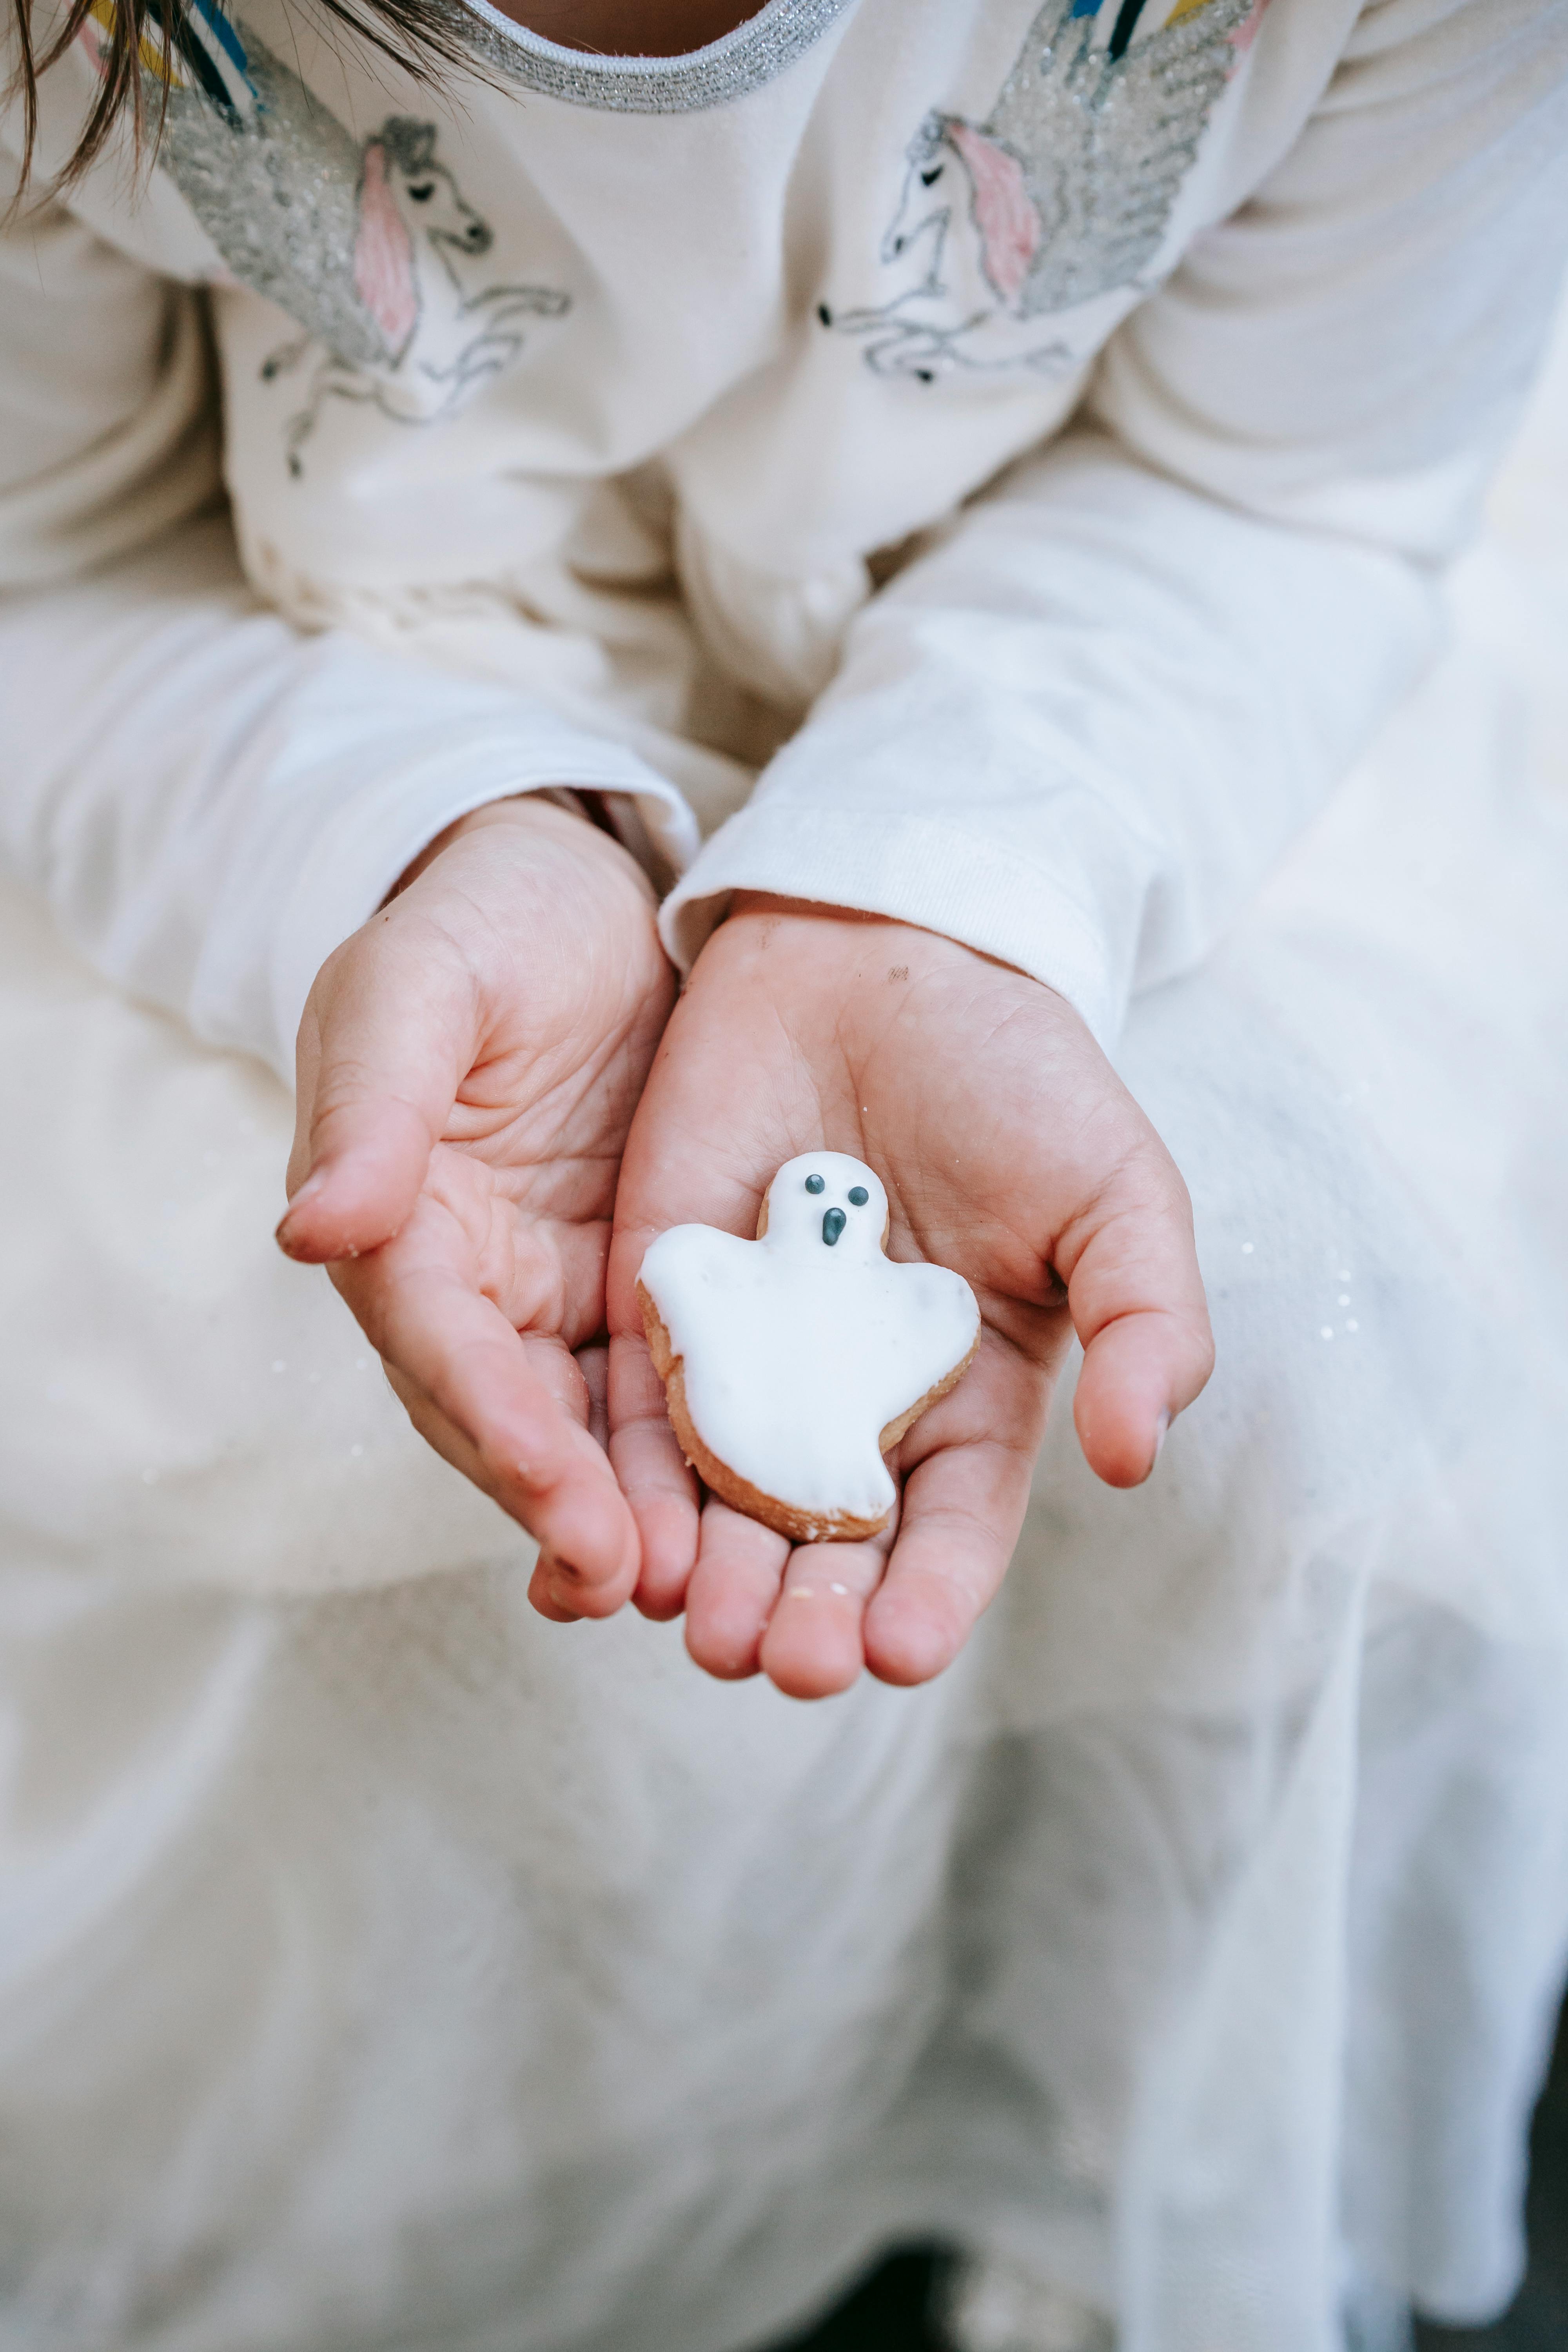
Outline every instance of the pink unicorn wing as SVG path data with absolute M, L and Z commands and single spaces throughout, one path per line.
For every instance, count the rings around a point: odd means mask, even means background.
M 1255 5 L 1250 14 L 1229 37 L 1232 47 L 1239 56 L 1249 48 L 1258 31 L 1268 0 L 1255 0 Z
M 355 290 L 385 338 L 395 361 L 401 358 L 418 320 L 419 305 L 412 239 L 386 177 L 384 149 L 380 141 L 372 141 L 365 147 L 358 201 L 359 224 L 355 241 L 353 268 Z
M 1022 292 L 1040 241 L 1042 222 L 1027 191 L 1023 166 L 1010 151 L 964 121 L 954 119 L 946 123 L 946 135 L 968 170 L 973 192 L 973 213 L 982 245 L 982 264 L 986 278 L 1005 302 L 1015 303 Z

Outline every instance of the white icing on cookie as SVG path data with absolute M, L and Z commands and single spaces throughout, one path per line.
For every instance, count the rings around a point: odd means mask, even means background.
M 648 1247 L 638 1277 L 665 1325 L 673 1355 L 682 1359 L 686 1407 L 697 1434 L 718 1461 L 763 1495 L 826 1519 L 838 1513 L 874 1522 L 887 1517 L 897 1497 L 879 1444 L 880 1433 L 961 1366 L 977 1339 L 980 1318 L 973 1294 L 960 1276 L 936 1265 L 889 1262 L 881 1250 L 888 1217 L 886 1191 L 871 1171 L 847 1155 L 816 1150 L 784 1163 L 768 1189 L 765 1234 L 755 1242 L 697 1223 L 669 1229 Z

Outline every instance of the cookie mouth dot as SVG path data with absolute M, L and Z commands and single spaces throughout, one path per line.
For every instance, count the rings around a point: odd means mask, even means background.
M 844 1230 L 847 1221 L 845 1210 L 834 1206 L 825 1213 L 822 1224 L 822 1237 L 825 1244 L 830 1247 L 836 1244 Z

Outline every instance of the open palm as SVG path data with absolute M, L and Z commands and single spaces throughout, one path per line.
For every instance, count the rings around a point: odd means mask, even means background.
M 1089 1464 L 1112 1485 L 1134 1485 L 1152 1468 L 1165 1424 L 1204 1385 L 1213 1355 L 1184 1185 L 1158 1139 L 1071 1008 L 1047 988 L 948 940 L 894 923 L 755 899 L 742 904 L 706 947 L 668 1030 L 626 1145 L 609 1282 L 611 1454 L 641 1530 L 637 1603 L 654 1616 L 686 1611 L 688 1647 L 715 1675 L 769 1674 L 784 1689 L 806 1696 L 843 1688 L 865 1665 L 899 1684 L 924 1680 L 949 1664 L 1000 1582 L 1020 1527 L 1053 1382 L 1075 1326 L 1088 1353 L 1075 1412 Z M 939 1262 L 965 1276 L 981 1301 L 984 1337 L 971 1370 L 905 1437 L 890 1460 L 903 1494 L 895 1526 L 872 1544 L 797 1547 L 701 1494 L 678 1451 L 642 1335 L 634 1284 L 644 1249 L 668 1225 L 697 1220 L 749 1235 L 772 1173 L 794 1154 L 820 1146 L 850 1152 L 876 1168 L 891 1201 L 890 1255 Z
M 590 1424 L 592 1399 L 575 1351 L 603 1328 L 605 1263 L 621 1148 L 674 989 L 656 937 L 651 896 L 629 857 L 581 819 L 538 800 L 504 803 L 464 821 L 395 901 L 330 960 L 313 989 L 300 1037 L 299 1128 L 290 1169 L 291 1203 L 279 1237 L 292 1256 L 331 1265 L 332 1278 L 378 1351 L 416 1428 L 441 1454 L 550 1547 L 563 1582 L 582 1561 L 588 1612 L 605 1579 L 636 1573 L 637 1532 Z

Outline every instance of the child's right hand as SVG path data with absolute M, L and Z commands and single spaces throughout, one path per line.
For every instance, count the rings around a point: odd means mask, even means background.
M 1048 986 L 944 936 L 871 915 L 739 893 L 696 961 L 638 1108 L 622 1171 L 610 1286 L 612 1449 L 644 1534 L 637 1604 L 658 1618 L 686 1612 L 688 1649 L 707 1670 L 728 1679 L 761 1671 L 797 1697 L 842 1691 L 866 1666 L 887 1682 L 914 1685 L 947 1668 L 1001 1583 L 1024 1519 L 1050 1396 L 1074 1328 L 1086 1349 L 1073 1408 L 1086 1461 L 1110 1486 L 1133 1486 L 1151 1473 L 1165 1427 L 1203 1390 L 1214 1351 L 1185 1186 L 1165 1149 L 1073 1006 Z M 868 1162 L 888 1188 L 891 1256 L 952 1267 L 973 1286 L 984 1319 L 978 1353 L 963 1381 L 916 1423 L 889 1458 L 903 1496 L 894 1524 L 871 1542 L 799 1547 L 701 1492 L 681 1456 L 644 1333 L 635 1284 L 646 1248 L 667 1228 L 693 1221 L 746 1235 L 779 1165 L 819 1146 Z M 563 1613 L 582 1598 L 577 1580 L 558 1585 L 548 1553 L 535 1570 L 534 1597 Z
M 297 1127 L 279 1244 L 292 1258 L 323 1264 L 384 1360 L 393 1387 L 427 1442 L 565 1562 L 585 1572 L 581 1614 L 596 1614 L 595 1595 L 623 1591 L 638 1556 L 635 1522 L 588 1423 L 588 1389 L 573 1352 L 603 1328 L 605 1268 L 622 1144 L 676 990 L 658 939 L 652 894 L 629 856 L 582 818 L 535 796 L 494 803 L 460 821 L 413 870 L 414 879 L 322 966 L 307 1003 L 299 1038 Z

